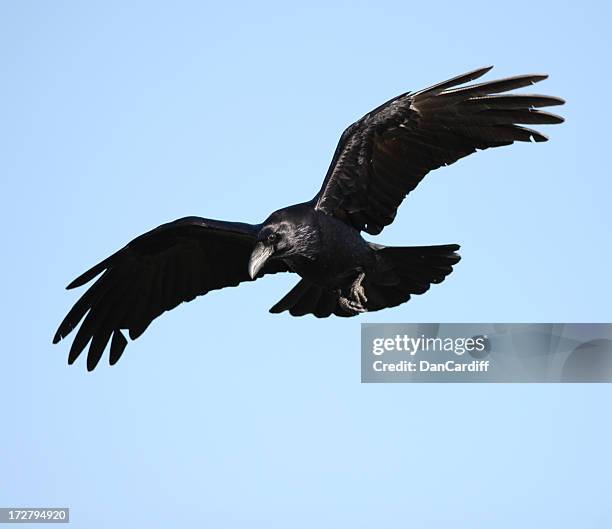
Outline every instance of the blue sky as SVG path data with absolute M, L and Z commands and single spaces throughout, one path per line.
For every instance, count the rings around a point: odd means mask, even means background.
M 74 528 L 148 527 L 289 528 L 496 527 L 602 528 L 612 522 L 608 493 L 611 470 L 610 385 L 362 385 L 359 381 L 359 322 L 609 321 L 611 285 L 609 138 L 610 10 L 603 2 L 505 3 L 311 2 L 307 3 L 109 2 L 23 1 L 0 4 L 0 171 L 3 181 L 2 344 L 0 397 L 4 427 L 0 442 L 0 505 L 70 506 Z M 346 320 L 272 316 L 267 311 L 297 280 L 289 275 L 211 294 L 163 316 L 137 341 L 130 344 L 119 365 L 87 373 L 83 362 L 67 367 L 68 342 L 51 346 L 52 333 L 79 293 L 62 290 L 71 279 L 143 231 L 184 215 L 259 222 L 273 209 L 312 197 L 318 189 L 343 127 L 390 97 L 490 63 L 497 66 L 488 77 L 545 71 L 552 76 L 536 90 L 566 98 L 565 125 L 545 128 L 552 141 L 484 152 L 429 175 L 401 208 L 395 223 L 374 240 L 391 245 L 461 243 L 463 260 L 444 284 L 396 309 Z

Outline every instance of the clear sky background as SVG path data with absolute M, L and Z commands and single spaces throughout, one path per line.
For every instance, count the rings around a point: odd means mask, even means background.
M 4 1 L 0 3 L 0 155 L 2 240 L 0 506 L 70 506 L 75 528 L 191 527 L 291 529 L 372 528 L 597 528 L 611 526 L 610 479 L 611 471 L 610 385 L 361 385 L 358 330 L 361 322 L 610 321 L 610 198 L 610 8 L 603 2 L 339 2 L 277 3 Z M 84 360 L 67 367 L 68 342 L 50 345 L 56 326 L 80 293 L 62 290 L 75 276 L 145 230 L 187 214 L 257 223 L 278 207 L 311 198 L 318 189 L 343 127 L 390 97 L 490 63 L 497 66 L 487 77 L 546 71 L 552 76 L 536 90 L 566 98 L 564 125 L 545 128 L 552 141 L 484 152 L 434 173 L 405 201 L 394 224 L 374 240 L 391 245 L 461 243 L 463 260 L 445 283 L 395 309 L 345 320 L 271 315 L 266 312 L 297 280 L 278 276 L 203 297 L 159 318 L 112 369 L 105 358 L 96 372 L 86 373 Z

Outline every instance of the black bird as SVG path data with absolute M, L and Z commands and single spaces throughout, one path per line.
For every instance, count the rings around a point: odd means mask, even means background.
M 69 353 L 68 363 L 72 364 L 89 343 L 87 369 L 94 370 L 110 340 L 110 365 L 117 363 L 128 343 L 121 329 L 128 330 L 131 340 L 138 338 L 158 315 L 202 294 L 278 272 L 296 272 L 301 278 L 297 285 L 269 310 L 274 313 L 289 311 L 294 317 L 311 313 L 317 317 L 346 316 L 393 307 L 409 300 L 411 295 L 425 293 L 432 283 L 441 283 L 459 260 L 458 245 L 411 247 L 387 247 L 364 240 L 360 232 L 376 235 L 392 222 L 404 197 L 413 190 L 429 171 L 451 163 L 478 150 L 512 144 L 516 141 L 547 141 L 545 135 L 517 124 L 561 124 L 562 117 L 536 109 L 565 103 L 562 99 L 549 96 L 505 93 L 546 79 L 546 75 L 524 75 L 459 87 L 484 75 L 491 67 L 478 69 L 416 92 L 399 95 L 365 115 L 343 132 L 320 191 L 312 200 L 278 210 L 258 225 L 188 217 L 164 224 L 140 236 L 74 280 L 67 288 L 79 287 L 99 276 L 68 313 L 55 334 L 54 344 L 69 334 L 83 318 Z

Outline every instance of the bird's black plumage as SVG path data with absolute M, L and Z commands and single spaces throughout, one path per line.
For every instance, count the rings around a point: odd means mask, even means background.
M 551 124 L 563 122 L 562 118 L 538 108 L 563 104 L 563 99 L 549 96 L 505 93 L 544 80 L 547 75 L 525 75 L 459 87 L 484 75 L 491 67 L 479 69 L 413 93 L 405 93 L 383 104 L 343 131 L 320 192 L 310 201 L 278 210 L 258 225 L 189 217 L 165 224 L 142 235 L 74 280 L 67 288 L 79 287 L 98 277 L 62 321 L 54 337 L 55 344 L 81 323 L 68 355 L 71 364 L 89 344 L 87 369 L 94 370 L 110 340 L 110 365 L 119 361 L 127 342 L 122 330 L 127 330 L 131 339 L 137 339 L 158 315 L 209 291 L 240 284 L 270 273 L 293 272 L 302 277 L 298 284 L 269 310 L 274 313 L 289 311 L 291 315 L 349 316 L 396 306 L 428 290 L 431 284 L 442 282 L 459 259 L 457 245 L 391 248 L 365 241 L 360 232 L 377 234 L 394 219 L 398 206 L 429 171 L 449 164 L 480 149 L 508 145 L 516 141 L 546 141 L 546 136 L 518 124 Z

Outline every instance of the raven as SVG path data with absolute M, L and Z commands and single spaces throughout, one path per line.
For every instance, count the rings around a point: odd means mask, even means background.
M 82 321 L 69 352 L 68 362 L 72 364 L 89 343 L 87 370 L 94 370 L 110 340 L 110 366 L 119 360 L 128 342 L 121 330 L 128 330 L 130 339 L 137 339 L 158 315 L 205 293 L 280 272 L 295 272 L 301 278 L 297 285 L 269 310 L 273 313 L 287 311 L 294 316 L 313 314 L 317 317 L 350 316 L 396 306 L 442 282 L 459 260 L 458 245 L 410 247 L 387 247 L 364 240 L 360 232 L 376 235 L 394 220 L 398 206 L 429 171 L 452 163 L 478 150 L 512 144 L 516 141 L 547 141 L 543 134 L 517 124 L 554 124 L 564 122 L 562 117 L 537 109 L 565 103 L 561 98 L 539 95 L 506 93 L 548 78 L 544 74 L 523 75 L 464 86 L 492 69 L 486 66 L 416 92 L 401 94 L 365 115 L 343 132 L 320 191 L 312 200 L 280 209 L 258 225 L 187 217 L 160 226 L 138 237 L 75 279 L 67 288 L 72 289 L 99 277 L 73 306 L 57 330 L 53 342 L 58 343 Z

